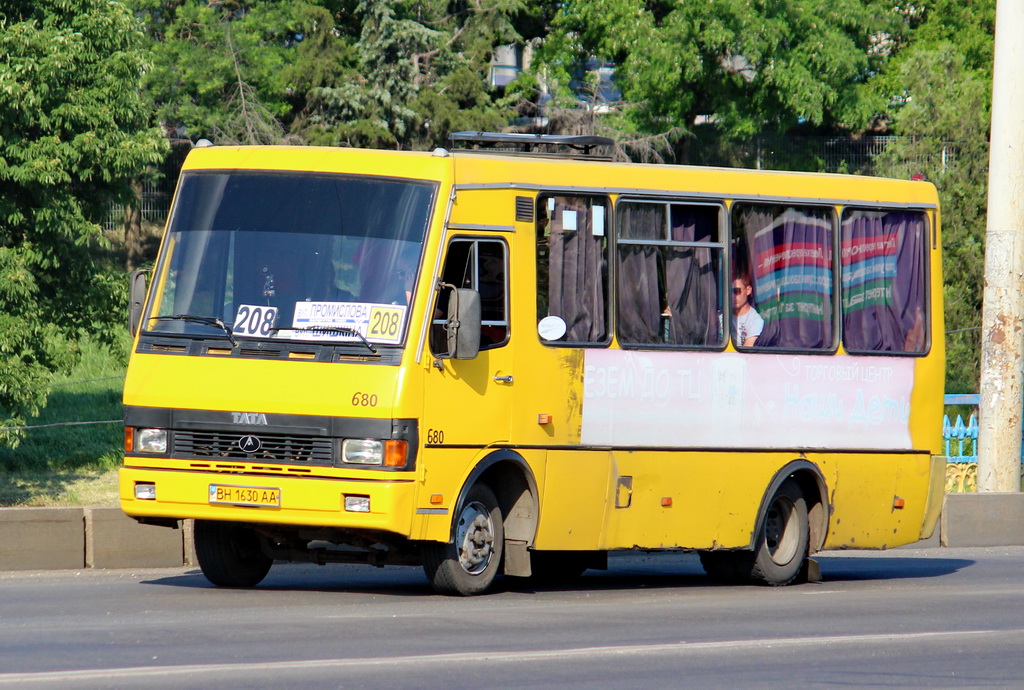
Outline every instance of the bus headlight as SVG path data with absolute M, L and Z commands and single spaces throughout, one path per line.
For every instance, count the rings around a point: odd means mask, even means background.
M 382 465 L 384 457 L 384 444 L 381 440 L 361 439 L 344 439 L 342 446 L 342 460 L 347 463 L 370 465 Z
M 167 431 L 164 429 L 144 429 L 138 429 L 135 435 L 135 449 L 138 452 L 155 453 L 167 453 Z

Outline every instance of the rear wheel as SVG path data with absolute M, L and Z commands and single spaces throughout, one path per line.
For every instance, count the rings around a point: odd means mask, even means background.
M 502 516 L 494 493 L 487 485 L 477 484 L 469 490 L 460 508 L 456 519 L 453 542 L 445 544 L 429 542 L 422 546 L 424 571 L 437 593 L 466 596 L 482 593 L 488 589 L 498 574 L 502 556 L 504 538 Z
M 230 523 L 201 520 L 196 520 L 194 527 L 194 541 L 197 559 L 204 576 L 215 585 L 226 587 L 252 587 L 262 581 L 267 574 L 273 562 L 272 558 L 263 553 L 259 536 L 250 528 Z
M 809 524 L 806 502 L 798 483 L 789 478 L 778 489 L 770 502 L 753 551 L 699 551 L 700 559 L 706 573 L 713 579 L 728 583 L 752 583 L 779 586 L 790 584 L 802 574 L 808 556 Z
M 777 490 L 768 507 L 755 549 L 751 574 L 751 579 L 756 582 L 776 586 L 790 584 L 801 574 L 808 555 L 809 524 L 806 500 L 800 487 L 794 479 L 787 479 Z

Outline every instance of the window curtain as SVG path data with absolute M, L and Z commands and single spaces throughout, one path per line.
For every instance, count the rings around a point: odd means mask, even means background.
M 598 235 L 594 235 L 593 201 L 585 198 L 557 197 L 550 222 L 548 269 L 548 314 L 561 317 L 566 323 L 567 331 L 564 340 L 570 342 L 601 342 L 607 337 L 606 297 L 606 265 L 605 254 L 607 226 L 607 214 L 601 222 Z
M 660 298 L 659 283 L 658 252 L 655 246 L 632 244 L 619 244 L 618 289 L 618 333 L 622 342 L 647 344 L 661 341 L 661 316 L 663 308 Z M 634 204 L 620 205 L 618 216 L 618 237 L 626 239 L 661 239 L 665 233 L 664 205 Z
M 719 292 L 718 290 L 714 251 L 710 248 L 667 247 L 665 254 L 665 283 L 667 287 L 667 299 L 670 315 L 669 342 L 674 344 L 697 345 L 718 345 L 721 341 Z M 709 242 L 717 239 L 717 209 L 673 205 L 671 209 L 671 240 L 686 242 Z
M 844 319 L 844 346 L 851 351 L 887 351 L 922 352 L 927 346 L 925 317 L 926 299 L 925 243 L 927 237 L 925 217 L 921 214 L 910 212 L 856 212 L 844 217 L 842 228 L 842 275 Z
M 748 248 L 753 305 L 764 321 L 764 327 L 756 342 L 755 347 L 775 347 L 793 349 L 829 349 L 832 345 L 832 228 L 829 210 L 762 206 L 740 208 L 737 219 Z

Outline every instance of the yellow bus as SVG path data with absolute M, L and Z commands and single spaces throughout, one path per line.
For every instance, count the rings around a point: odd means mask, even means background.
M 307 147 L 205 147 L 193 149 L 184 165 L 152 280 L 133 275 L 131 319 L 135 338 L 125 385 L 125 461 L 119 477 L 122 510 L 139 522 L 174 527 L 193 519 L 196 556 L 206 578 L 218 586 L 255 587 L 276 560 L 421 565 L 437 592 L 465 595 L 485 592 L 497 576 L 565 579 L 607 564 L 607 553 L 625 549 L 697 551 L 709 575 L 728 581 L 784 585 L 806 578 L 810 555 L 824 549 L 893 547 L 931 536 L 940 510 L 945 468 L 940 449 L 944 360 L 939 213 L 935 188 L 926 182 L 847 176 L 617 163 L 590 153 L 608 141 L 593 137 L 456 133 L 451 151 L 399 152 Z

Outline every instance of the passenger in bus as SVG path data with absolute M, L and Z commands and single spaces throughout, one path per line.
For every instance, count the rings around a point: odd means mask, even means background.
M 924 352 L 926 345 L 926 334 L 924 320 L 924 315 L 922 309 L 918 307 L 914 309 L 914 321 L 912 326 L 906 333 L 904 344 L 904 352 Z
M 751 303 L 752 288 L 750 284 L 749 274 L 740 274 L 733 282 L 734 316 L 733 322 L 735 335 L 735 343 L 745 347 L 752 347 L 763 330 L 764 321 Z

